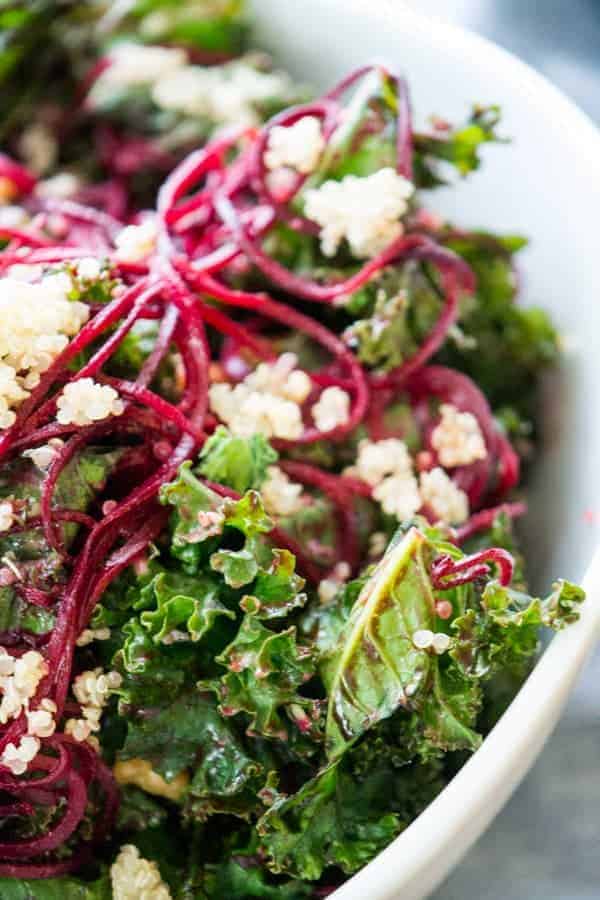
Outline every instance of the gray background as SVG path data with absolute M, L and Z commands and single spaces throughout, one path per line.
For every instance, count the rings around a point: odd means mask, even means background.
M 596 656 L 584 673 L 559 726 L 536 765 L 505 810 L 435 896 L 435 900 L 600 900 L 600 696 L 596 687 L 600 680 L 600 655 Z M 600 0 L 409 0 L 410 4 L 424 12 L 473 29 L 509 49 L 541 71 L 600 123 Z

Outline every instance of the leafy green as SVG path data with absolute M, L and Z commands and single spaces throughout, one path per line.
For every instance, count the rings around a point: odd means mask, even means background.
M 221 425 L 207 441 L 201 451 L 197 471 L 208 480 L 222 484 L 242 493 L 250 489 L 259 490 L 267 476 L 267 467 L 277 461 L 278 455 L 262 434 L 256 434 L 247 439 L 232 435 Z
M 425 538 L 417 529 L 412 529 L 392 546 L 360 593 L 338 643 L 324 660 L 322 672 L 328 690 L 327 751 L 330 758 L 336 758 L 369 727 L 392 714 L 399 706 L 412 707 L 419 696 L 426 688 L 432 672 L 432 656 L 425 650 L 416 649 L 411 637 L 415 631 L 433 628 L 434 600 L 428 573 L 428 564 L 431 553 Z
M 450 652 L 466 674 L 489 678 L 499 673 L 514 673 L 522 678 L 526 675 L 532 659 L 538 648 L 541 626 L 559 630 L 578 619 L 578 608 L 585 598 L 585 591 L 569 582 L 561 581 L 556 582 L 550 595 L 542 600 L 500 585 L 495 581 L 490 581 L 483 591 L 479 607 L 470 609 L 453 621 L 452 630 L 457 634 L 456 647 Z
M 231 859 L 217 865 L 208 866 L 204 884 L 204 896 L 209 900 L 250 900 L 250 898 L 264 898 L 264 900 L 298 900 L 312 895 L 312 888 L 297 881 L 275 882 L 256 861 L 253 865 L 243 857 Z
M 475 296 L 462 304 L 459 323 L 465 339 L 446 343 L 440 355 L 441 361 L 467 373 L 487 396 L 493 406 L 509 405 L 525 416 L 531 416 L 535 400 L 535 390 L 540 372 L 558 360 L 558 337 L 547 313 L 538 307 L 524 307 L 515 303 L 517 283 L 514 271 L 514 256 L 527 242 L 516 236 L 497 236 L 481 232 L 452 237 L 447 245 L 467 261 L 475 273 L 477 284 Z
M 253 593 L 244 597 L 240 604 L 244 611 L 262 619 L 275 619 L 287 616 L 290 612 L 303 606 L 306 601 L 306 594 L 302 593 L 305 582 L 295 571 L 295 557 L 288 550 L 274 549 L 272 553 L 272 560 L 268 568 L 261 567 L 257 572 L 253 587 Z
M 151 762 L 153 768 L 168 781 L 172 781 L 180 773 L 193 765 L 197 758 L 202 757 L 210 747 L 219 746 L 221 751 L 221 765 L 219 771 L 213 771 L 214 757 L 204 776 L 212 777 L 223 791 L 226 784 L 235 785 L 241 776 L 240 771 L 248 762 L 225 721 L 218 715 L 214 701 L 209 697 L 192 690 L 179 696 L 176 700 L 157 710 L 147 709 L 143 715 L 130 720 L 126 741 L 119 755 L 121 759 L 143 758 Z
M 4 900 L 112 900 L 112 891 L 108 874 L 93 882 L 87 882 L 78 879 L 67 877 L 34 880 L 10 878 L 0 878 L 0 897 Z
M 142 612 L 140 618 L 141 623 L 152 635 L 155 643 L 159 643 L 174 630 L 185 626 L 193 642 L 199 641 L 211 630 L 217 618 L 223 616 L 234 621 L 235 613 L 222 604 L 219 598 L 219 584 L 207 576 L 190 576 L 180 572 L 164 570 L 158 573 L 141 591 L 141 602 L 151 607 Z
M 450 164 L 463 177 L 480 167 L 481 161 L 479 150 L 484 143 L 501 141 L 495 129 L 500 120 L 500 110 L 498 106 L 483 106 L 475 105 L 465 125 L 453 128 L 445 124 L 434 133 L 414 133 L 414 155 L 415 183 L 422 188 L 434 188 L 447 183 L 441 163 Z
M 143 831 L 148 828 L 153 828 L 165 824 L 168 814 L 164 806 L 140 788 L 130 785 L 121 786 L 117 826 L 118 830 L 133 831 Z
M 419 263 L 409 262 L 399 266 L 389 266 L 376 278 L 351 296 L 345 307 L 345 311 L 359 317 L 344 331 L 344 339 L 366 366 L 381 371 L 386 371 L 399 365 L 407 358 L 414 354 L 439 315 L 442 301 L 436 286 Z
M 316 713 L 315 704 L 299 695 L 298 690 L 314 674 L 314 661 L 309 648 L 297 644 L 295 627 L 291 626 L 282 632 L 276 633 L 267 628 L 251 614 L 246 614 L 236 637 L 217 660 L 229 670 L 215 686 L 220 702 L 220 710 L 224 715 L 232 716 L 242 712 L 249 716 L 248 734 L 285 740 L 288 736 L 288 727 L 281 715 L 283 711 L 293 706 L 309 710 L 309 716 Z M 307 728 L 312 727 L 309 719 Z
M 396 766 L 389 753 L 373 753 L 367 741 L 345 757 L 330 764 L 291 796 L 278 799 L 259 821 L 257 827 L 271 870 L 310 880 L 318 879 L 327 867 L 336 866 L 349 875 L 365 864 L 391 841 L 431 800 L 443 786 L 436 766 Z

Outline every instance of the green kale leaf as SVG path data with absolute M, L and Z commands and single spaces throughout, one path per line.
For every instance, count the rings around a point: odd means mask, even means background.
M 527 242 L 516 236 L 497 236 L 480 232 L 448 238 L 447 245 L 467 261 L 476 275 L 477 286 L 475 296 L 463 301 L 459 321 L 462 338 L 456 341 L 447 341 L 439 355 L 440 361 L 467 373 L 485 393 L 493 407 L 512 406 L 523 416 L 532 417 L 537 380 L 542 370 L 556 363 L 559 351 L 558 336 L 547 313 L 538 307 L 524 307 L 514 303 L 518 285 L 514 270 L 514 256 Z
M 228 672 L 213 686 L 220 701 L 220 712 L 228 717 L 244 712 L 249 718 L 248 734 L 284 740 L 288 738 L 288 725 L 282 716 L 285 711 L 294 720 L 302 723 L 305 730 L 310 730 L 315 716 L 318 716 L 318 707 L 314 702 L 299 695 L 298 691 L 312 676 L 315 670 L 314 659 L 309 648 L 298 644 L 296 640 L 296 628 L 292 626 L 278 633 L 267 628 L 251 614 L 246 614 L 236 637 L 217 660 L 220 664 L 228 668 Z
M 259 490 L 267 476 L 267 468 L 278 460 L 278 455 L 262 434 L 256 434 L 247 439 L 232 435 L 225 427 L 220 426 L 207 441 L 201 451 L 197 468 L 198 473 L 209 480 L 229 487 L 241 494 L 250 489 Z
M 109 875 L 105 874 L 96 881 L 88 882 L 79 879 L 67 877 L 31 880 L 18 878 L 0 878 L 0 897 L 4 900 L 112 900 L 112 890 Z
M 219 599 L 220 587 L 216 580 L 204 575 L 192 576 L 181 572 L 164 570 L 155 575 L 151 582 L 141 590 L 141 602 L 146 608 L 140 614 L 140 622 L 151 634 L 156 644 L 161 643 L 171 632 L 185 628 L 194 642 L 200 641 L 213 627 L 217 618 L 224 617 L 235 621 L 235 612 L 227 608 Z
M 475 105 L 465 125 L 453 128 L 449 126 L 439 129 L 434 133 L 422 133 L 418 132 L 414 134 L 414 156 L 415 182 L 419 187 L 428 189 L 437 187 L 448 183 L 440 163 L 453 166 L 462 177 L 479 168 L 481 161 L 479 150 L 484 143 L 501 141 L 495 129 L 500 121 L 500 110 L 498 106 L 483 106 Z
M 312 881 L 319 878 L 327 867 L 336 865 L 349 875 L 363 866 L 381 850 L 422 811 L 443 786 L 437 764 L 409 766 L 395 764 L 390 753 L 381 753 L 379 745 L 373 748 L 368 741 L 354 749 L 343 758 L 330 764 L 291 796 L 279 798 L 258 822 L 257 828 L 271 870 Z

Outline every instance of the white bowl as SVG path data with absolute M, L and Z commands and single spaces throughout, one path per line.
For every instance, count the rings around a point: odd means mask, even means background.
M 565 358 L 559 373 L 548 381 L 545 392 L 543 451 L 530 487 L 530 514 L 525 524 L 533 585 L 543 591 L 557 575 L 583 582 L 589 594 L 578 624 L 555 636 L 520 693 L 478 751 L 424 813 L 381 854 L 334 893 L 336 900 L 418 900 L 431 892 L 490 823 L 534 761 L 557 720 L 575 680 L 600 631 L 600 555 L 593 552 L 600 543 L 600 405 L 597 401 L 600 377 L 600 134 L 590 120 L 547 81 L 507 52 L 475 35 L 421 16 L 392 0 L 254 0 L 260 40 L 303 80 L 325 87 L 356 65 L 378 58 L 403 71 L 409 78 L 418 120 L 434 112 L 459 121 L 472 101 L 500 103 L 504 112 L 503 131 L 515 139 L 510 145 L 486 149 L 484 168 L 454 189 L 435 192 L 430 204 L 462 224 L 523 233 L 532 237 L 532 245 L 523 256 L 524 301 L 540 303 L 552 313 L 565 338 Z

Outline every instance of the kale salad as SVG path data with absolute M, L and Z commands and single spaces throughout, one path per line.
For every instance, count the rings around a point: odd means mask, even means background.
M 318 96 L 253 44 L 251 25 L 239 0 L 39 3 L 0 4 L 0 84 L 3 100 L 0 165 L 0 899 L 10 900 L 218 900 L 326 897 L 399 835 L 450 781 L 506 709 L 535 662 L 542 628 L 559 629 L 576 620 L 584 591 L 558 579 L 543 598 L 531 597 L 514 522 L 526 512 L 523 481 L 536 456 L 536 392 L 541 375 L 559 356 L 558 334 L 542 309 L 519 306 L 515 255 L 527 242 L 520 236 L 468 230 L 436 213 L 435 191 L 477 171 L 487 143 L 502 141 L 497 107 L 476 106 L 459 125 L 434 117 L 424 132 L 413 127 L 408 82 L 382 63 L 366 64 Z

